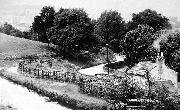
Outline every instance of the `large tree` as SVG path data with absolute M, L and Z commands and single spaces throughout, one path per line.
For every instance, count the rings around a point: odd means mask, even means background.
M 153 52 L 155 51 L 152 46 L 153 42 L 156 38 L 153 34 L 154 29 L 147 25 L 138 25 L 138 28 L 134 30 L 127 32 L 126 35 L 122 41 L 120 46 L 126 56 L 125 62 L 131 67 L 135 65 L 137 63 L 143 60 L 149 60 L 149 58 L 153 56 Z
M 171 24 L 169 23 L 169 19 L 166 17 L 155 11 L 150 9 L 147 9 L 143 11 L 136 14 L 134 12 L 132 15 L 132 21 L 129 22 L 128 25 L 129 30 L 134 30 L 132 29 L 138 28 L 136 27 L 140 24 L 146 24 L 150 26 L 154 29 L 155 32 L 166 28 L 167 30 L 167 28 L 171 28 Z
M 180 56 L 179 58 L 180 54 L 180 32 L 178 31 L 174 31 L 176 32 L 169 32 L 169 34 L 166 34 L 165 38 L 166 38 L 165 40 L 161 40 L 160 45 L 160 49 L 163 53 L 165 60 L 165 64 L 169 66 L 171 68 L 178 72 L 178 78 L 180 82 Z
M 67 55 L 73 56 L 80 52 L 81 51 L 87 51 L 93 44 L 95 40 L 95 39 L 92 34 L 93 34 L 93 26 L 90 19 L 87 14 L 83 9 L 60 9 L 57 13 L 55 17 L 54 23 L 54 27 L 51 28 L 49 32 L 50 39 L 52 43 L 59 46 L 60 51 Z
M 121 16 L 117 11 L 106 11 L 101 14 L 101 15 L 98 19 L 95 26 L 95 32 L 96 38 L 97 36 L 100 40 L 101 38 L 101 45 L 104 45 L 106 43 L 110 44 L 110 48 L 116 52 L 119 51 L 119 41 L 121 38 L 125 33 L 125 22 Z
M 53 26 L 53 22 L 55 21 L 53 21 L 55 17 L 55 12 L 54 8 L 49 6 L 46 6 L 42 8 L 41 11 L 40 15 L 39 16 L 35 16 L 34 18 L 34 22 L 32 24 L 32 28 L 35 33 L 37 33 L 38 40 L 44 42 L 49 43 L 49 42 L 48 38 L 47 33 L 50 27 L 51 28 Z

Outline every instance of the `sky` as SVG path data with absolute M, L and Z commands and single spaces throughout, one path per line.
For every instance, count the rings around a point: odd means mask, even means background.
M 34 16 L 39 14 L 40 10 L 43 6 L 53 6 L 57 12 L 59 8 L 84 8 L 84 9 L 88 14 L 90 18 L 92 18 L 97 19 L 103 11 L 108 10 L 115 10 L 119 12 L 123 18 L 127 21 L 131 20 L 131 17 L 132 13 L 137 13 L 142 11 L 148 8 L 155 10 L 165 16 L 170 17 L 168 16 L 177 17 L 180 21 L 180 12 L 177 11 L 180 10 L 180 0 L 0 0 L 0 23 L 6 21 L 10 22 L 11 23 L 20 27 L 24 27 L 25 26 L 29 27 L 33 21 Z

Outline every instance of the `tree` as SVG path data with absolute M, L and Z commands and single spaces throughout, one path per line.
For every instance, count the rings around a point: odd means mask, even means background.
M 1 28 L 1 32 L 6 34 L 9 35 L 12 33 L 10 32 L 13 28 L 14 27 L 6 22 L 5 23 Z
M 37 33 L 38 39 L 40 41 L 44 42 L 49 43 L 49 42 L 48 38 L 47 33 L 50 27 L 51 28 L 53 25 L 54 21 L 53 21 L 55 17 L 55 12 L 54 8 L 49 6 L 44 6 L 46 7 L 43 7 L 39 16 L 35 16 L 34 18 L 34 22 L 32 24 L 32 28 L 35 33 Z
M 171 28 L 171 24 L 169 23 L 169 19 L 166 17 L 155 11 L 150 9 L 147 9 L 137 14 L 133 13 L 132 17 L 132 21 L 129 22 L 128 25 L 129 30 L 134 30 L 132 29 L 138 28 L 136 27 L 140 24 L 146 24 L 150 26 L 154 29 L 155 32 L 163 29 Z
M 169 32 L 169 34 L 166 34 L 165 38 L 166 38 L 165 40 L 161 40 L 160 45 L 160 49 L 163 53 L 165 60 L 165 64 L 172 69 L 178 72 L 178 78 L 180 81 L 180 56 L 179 58 L 180 52 L 180 32 L 178 31 L 174 32 Z
M 119 51 L 119 41 L 121 38 L 125 33 L 125 22 L 121 16 L 117 11 L 106 11 L 101 14 L 100 19 L 99 17 L 95 26 L 95 35 L 101 39 L 101 45 L 104 45 L 106 43 L 110 44 L 110 48 L 116 52 Z M 114 48 L 115 47 L 117 48 Z
M 23 31 L 23 38 L 37 41 L 38 39 L 37 40 L 37 35 L 34 35 L 37 33 L 33 32 L 33 30 L 31 26 L 30 29 L 26 31 Z
M 87 51 L 93 44 L 96 41 L 92 34 L 93 34 L 93 26 L 90 19 L 87 14 L 83 9 L 60 9 L 58 13 L 57 11 L 56 17 L 55 15 L 54 25 L 50 30 L 48 34 L 51 37 L 49 38 L 52 43 L 59 46 L 59 50 L 63 53 L 69 56 L 73 56 L 77 55 L 80 51 Z
M 153 33 L 154 29 L 147 25 L 138 25 L 138 28 L 134 30 L 127 32 L 126 35 L 122 41 L 121 40 L 121 44 L 120 46 L 126 56 L 125 62 L 131 67 L 133 66 L 140 61 L 144 59 L 148 59 L 145 57 L 151 57 L 151 52 L 149 52 L 149 50 L 153 50 L 154 49 L 150 49 L 152 45 L 153 41 L 157 38 L 154 36 L 153 37 Z

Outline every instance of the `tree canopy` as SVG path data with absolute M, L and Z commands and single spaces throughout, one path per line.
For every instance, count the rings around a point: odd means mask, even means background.
M 43 42 L 47 42 L 45 43 L 49 42 L 48 38 L 47 33 L 50 27 L 51 28 L 53 25 L 54 20 L 55 12 L 54 8 L 49 6 L 46 6 L 42 8 L 40 15 L 34 17 L 34 22 L 32 24 L 32 28 L 35 33 L 37 33 L 38 40 Z
M 166 39 L 161 41 L 160 44 L 160 49 L 163 53 L 165 60 L 165 64 L 167 65 L 171 68 L 180 73 L 180 57 L 179 58 L 180 52 L 180 32 L 178 31 L 174 32 L 170 32 L 170 33 L 166 35 Z M 179 75 L 179 80 L 180 78 L 180 74 Z
M 169 23 L 169 19 L 166 17 L 155 11 L 150 9 L 147 9 L 143 11 L 136 14 L 134 12 L 132 15 L 132 21 L 129 22 L 128 25 L 129 30 L 134 30 L 132 29 L 138 28 L 136 27 L 140 24 L 146 24 L 150 26 L 154 29 L 155 32 L 163 29 L 169 29 L 171 28 L 171 24 Z
M 138 25 L 138 28 L 134 30 L 127 32 L 126 35 L 122 41 L 121 40 L 121 44 L 120 46 L 126 56 L 125 62 L 131 67 L 135 64 L 144 59 L 146 59 L 146 57 L 152 57 L 148 55 L 150 55 L 150 54 L 149 49 L 150 51 L 154 51 L 155 50 L 151 49 L 153 47 L 151 47 L 153 42 L 156 38 L 157 37 L 153 36 L 153 30 L 154 32 L 153 28 L 147 25 Z M 147 53 L 148 51 L 149 53 Z
M 87 14 L 83 9 L 60 9 L 58 13 L 57 11 L 56 17 L 55 15 L 54 25 L 50 30 L 49 32 L 50 40 L 53 44 L 58 45 L 60 50 L 65 54 L 70 55 L 74 55 L 79 52 L 82 51 L 87 51 L 93 44 L 95 40 L 95 39 L 92 34 L 93 34 L 93 26 L 90 19 Z
M 97 36 L 100 40 L 101 38 L 101 45 L 104 45 L 106 43 L 110 44 L 110 48 L 111 48 L 116 51 L 119 51 L 119 41 L 121 38 L 125 33 L 125 22 L 121 16 L 117 11 L 113 11 L 109 10 L 111 11 L 106 11 L 102 13 L 100 17 L 98 19 L 95 26 L 95 32 L 96 38 Z

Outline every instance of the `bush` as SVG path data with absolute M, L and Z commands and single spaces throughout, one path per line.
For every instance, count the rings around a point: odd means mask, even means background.
M 164 110 L 180 110 L 180 96 L 179 98 L 176 92 L 170 92 L 163 84 L 155 83 L 154 83 L 151 89 L 151 91 L 148 97 L 145 97 L 150 99 L 155 102 L 150 104 L 149 103 L 145 103 L 145 105 L 147 109 L 149 108 L 161 110 L 163 109 Z
M 84 77 L 83 82 L 84 80 L 83 86 L 80 86 L 82 92 L 96 97 L 103 98 L 111 102 L 112 100 L 114 103 L 118 103 L 122 101 L 122 102 L 126 103 L 127 99 L 137 98 L 141 98 L 142 94 L 144 94 L 140 87 L 138 87 L 138 85 L 134 83 L 133 82 L 130 78 L 126 79 L 127 78 L 117 78 L 113 76 L 103 76 L 103 77 L 99 79 L 91 77 Z

